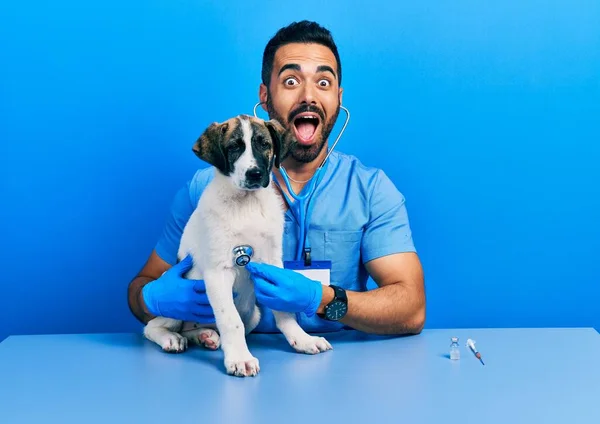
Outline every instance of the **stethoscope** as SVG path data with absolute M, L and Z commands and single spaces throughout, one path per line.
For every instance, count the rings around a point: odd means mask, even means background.
M 346 113 L 346 118 L 341 130 L 332 146 L 323 160 L 309 181 L 304 193 L 302 195 L 295 193 L 291 185 L 289 177 L 284 167 L 280 166 L 280 172 L 290 195 L 296 202 L 298 213 L 296 216 L 292 202 L 284 191 L 281 190 L 292 213 L 296 219 L 300 229 L 299 241 L 295 257 L 297 261 L 304 259 L 304 264 L 309 267 L 311 263 L 311 250 L 307 234 L 314 203 L 310 202 L 319 182 L 323 176 L 326 162 L 329 157 L 335 148 L 345 130 L 350 118 L 350 111 L 340 104 L 340 108 Z M 250 261 L 253 254 L 253 250 L 251 246 L 245 245 L 235 247 L 233 251 L 235 264 L 242 267 L 247 265 Z M 258 102 L 253 108 L 254 116 L 258 118 L 256 110 L 263 102 Z M 281 189 L 279 181 L 273 175 L 273 179 Z

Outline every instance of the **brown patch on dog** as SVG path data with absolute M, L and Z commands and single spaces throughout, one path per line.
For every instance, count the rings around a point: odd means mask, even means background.
M 229 166 L 225 150 L 225 142 L 230 138 L 231 134 L 239 125 L 239 121 L 234 117 L 222 123 L 214 122 L 210 124 L 193 145 L 192 150 L 200 159 L 214 166 L 226 175 L 228 171 Z
M 273 143 L 273 152 L 274 166 L 279 168 L 284 159 L 288 156 L 292 147 L 295 142 L 291 130 L 286 129 L 279 121 L 272 119 L 267 121 L 251 116 L 247 117 L 262 134 L 264 136 L 268 135 Z M 265 127 L 268 132 L 269 133 L 265 134 Z

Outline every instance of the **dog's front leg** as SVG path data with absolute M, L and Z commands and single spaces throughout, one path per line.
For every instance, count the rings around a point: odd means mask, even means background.
M 233 301 L 233 289 L 236 273 L 233 269 L 206 270 L 205 277 L 206 292 L 215 316 L 216 324 L 220 335 L 221 347 L 224 353 L 224 364 L 228 374 L 239 376 L 256 376 L 259 371 L 259 361 L 250 352 L 246 342 L 244 325 Z
M 298 323 L 294 314 L 285 312 L 273 311 L 273 313 L 276 323 L 277 328 L 281 331 L 290 345 L 298 352 L 310 354 L 315 354 L 332 349 L 331 345 L 324 337 L 312 336 L 306 333 Z

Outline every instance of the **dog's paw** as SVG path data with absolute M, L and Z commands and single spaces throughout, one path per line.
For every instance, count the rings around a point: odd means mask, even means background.
M 179 353 L 185 351 L 187 348 L 187 339 L 179 334 L 171 332 L 167 332 L 160 336 L 158 343 L 164 351 L 168 352 Z
M 258 359 L 250 355 L 243 357 L 236 355 L 235 356 L 231 356 L 225 359 L 225 366 L 227 374 L 241 377 L 254 376 L 258 374 L 260 370 L 259 363 Z
M 316 336 L 311 336 L 306 334 L 299 337 L 293 338 L 289 341 L 291 346 L 298 352 L 302 353 L 311 354 L 317 354 L 329 350 L 333 349 L 331 345 L 325 338 Z
M 219 335 L 215 330 L 207 328 L 200 328 L 192 330 L 185 333 L 186 338 L 191 342 L 198 345 L 202 346 L 210 350 L 217 350 L 220 346 L 220 339 Z

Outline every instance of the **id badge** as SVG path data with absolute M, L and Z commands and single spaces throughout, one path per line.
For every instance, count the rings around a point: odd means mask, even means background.
M 312 260 L 310 267 L 305 265 L 304 261 L 284 261 L 284 268 L 297 272 L 313 280 L 321 282 L 321 284 L 328 286 L 330 285 L 331 261 L 316 261 Z

